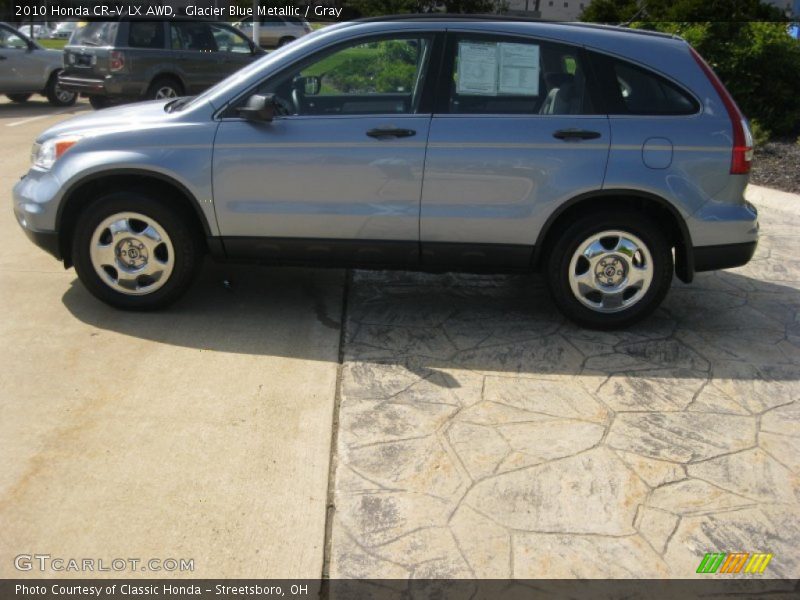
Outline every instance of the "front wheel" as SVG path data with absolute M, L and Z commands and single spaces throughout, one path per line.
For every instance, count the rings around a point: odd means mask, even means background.
M 627 213 L 623 211 L 610 211 L 606 213 L 592 213 L 578 219 L 562 231 L 547 254 L 545 268 L 547 284 L 557 306 L 570 319 L 582 326 L 599 329 L 613 329 L 627 326 L 642 319 L 654 311 L 663 300 L 670 286 L 673 272 L 673 260 L 670 246 L 658 226 L 645 215 Z
M 135 192 L 117 192 L 97 199 L 84 209 L 79 217 L 73 234 L 72 256 L 78 276 L 87 289 L 96 297 L 114 307 L 131 310 L 146 310 L 162 308 L 177 300 L 188 288 L 194 277 L 202 255 L 201 242 L 186 211 L 172 207 L 146 194 Z

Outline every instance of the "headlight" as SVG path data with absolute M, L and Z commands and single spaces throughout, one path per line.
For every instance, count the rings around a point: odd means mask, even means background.
M 49 170 L 60 157 L 81 139 L 79 135 L 69 137 L 61 137 L 48 140 L 43 143 L 34 143 L 31 153 L 31 159 L 33 166 L 43 170 Z

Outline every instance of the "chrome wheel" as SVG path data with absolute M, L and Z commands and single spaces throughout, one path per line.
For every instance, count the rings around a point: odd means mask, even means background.
M 178 93 L 173 87 L 167 86 L 160 86 L 155 92 L 154 99 L 170 99 L 178 97 Z
M 580 244 L 571 258 L 569 269 L 569 283 L 573 294 L 580 303 L 594 311 L 602 313 L 616 313 L 629 308 L 641 300 L 650 288 L 653 279 L 654 269 L 651 253 L 643 241 L 631 233 L 615 230 L 609 230 L 594 234 Z
M 56 86 L 55 90 L 55 94 L 58 101 L 64 104 L 68 104 L 74 100 L 76 93 L 65 90 L 59 86 Z
M 174 266 L 174 249 L 169 236 L 161 225 L 151 218 L 139 213 L 125 212 L 112 215 L 101 222 L 93 232 L 90 249 L 90 260 L 96 272 L 105 283 L 115 290 L 128 295 L 145 295 L 156 291 L 168 281 Z

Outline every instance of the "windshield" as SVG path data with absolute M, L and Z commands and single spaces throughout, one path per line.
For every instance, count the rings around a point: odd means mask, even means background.
M 74 45 L 103 46 L 113 45 L 116 35 L 118 27 L 118 23 L 114 22 L 91 22 L 79 28 L 74 34 L 69 44 Z

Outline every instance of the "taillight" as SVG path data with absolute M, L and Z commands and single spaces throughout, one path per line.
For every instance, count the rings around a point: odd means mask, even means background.
M 124 55 L 121 51 L 111 51 L 109 57 L 109 71 L 119 71 L 123 69 L 125 64 Z
M 751 132 L 746 119 L 734 100 L 717 75 L 695 49 L 690 47 L 692 55 L 722 100 L 730 119 L 733 131 L 733 145 L 730 174 L 746 174 L 750 172 L 753 155 L 753 141 Z

